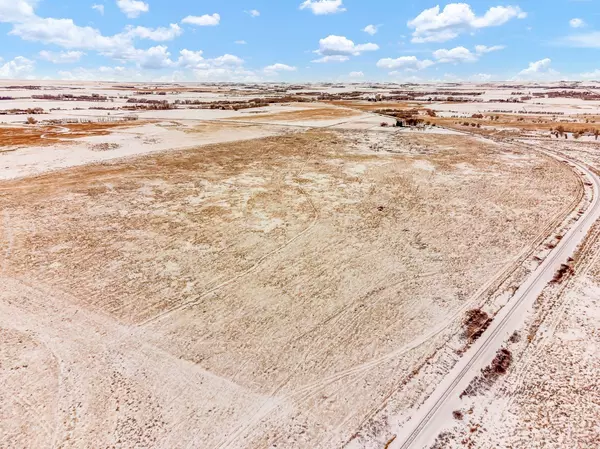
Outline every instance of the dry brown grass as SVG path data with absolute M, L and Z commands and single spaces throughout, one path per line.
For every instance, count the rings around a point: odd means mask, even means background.
M 373 111 L 379 109 L 384 109 L 388 108 L 391 109 L 408 110 L 422 107 L 422 104 L 417 102 L 371 102 L 363 101 L 341 100 L 334 101 L 325 101 L 322 103 L 340 106 L 347 107 L 367 112 Z
M 84 123 L 74 124 L 66 124 L 59 127 L 47 125 L 39 126 L 9 127 L 0 127 L 0 147 L 5 146 L 40 146 L 55 145 L 61 141 L 75 138 L 91 136 L 106 135 L 110 134 L 112 130 L 143 125 L 143 122 L 133 122 Z M 71 131 L 68 133 L 64 133 L 58 128 L 67 128 Z
M 497 128 L 499 131 L 502 128 L 517 128 L 523 131 L 549 131 L 554 130 L 559 126 L 563 126 L 567 132 L 582 132 L 586 131 L 593 132 L 594 129 L 600 129 L 600 124 L 596 123 L 587 123 L 565 122 L 560 119 L 552 120 L 550 118 L 531 115 L 523 115 L 493 114 L 500 117 L 498 120 L 490 120 L 487 114 L 483 119 L 469 118 L 456 118 L 440 117 L 430 118 L 431 122 L 439 126 L 460 130 L 464 130 L 468 129 L 475 132 L 472 126 L 463 126 L 464 122 Z M 477 130 L 476 132 L 483 134 L 489 134 L 492 130 Z
M 48 145 L 56 143 L 54 139 L 48 140 L 42 139 L 41 136 L 46 132 L 50 131 L 53 128 L 45 127 L 36 127 L 30 126 L 28 127 L 20 127 L 0 128 L 0 147 L 9 146 L 39 146 Z
M 305 110 L 291 111 L 268 114 L 249 115 L 243 119 L 246 120 L 266 120 L 289 121 L 320 120 L 329 120 L 341 118 L 352 117 L 359 115 L 359 113 L 353 110 L 338 108 L 311 108 Z M 239 118 L 233 118 L 230 120 L 239 120 Z
M 314 131 L 283 136 L 196 148 L 77 168 L 0 184 L 2 256 L 9 252 L 3 274 L 63 294 L 78 313 L 66 312 L 48 294 L 35 303 L 50 304 L 58 310 L 47 326 L 63 326 L 46 339 L 57 345 L 73 342 L 80 352 L 72 356 L 92 380 L 78 372 L 72 390 L 79 387 L 101 404 L 114 395 L 130 399 L 129 391 L 114 393 L 108 385 L 114 369 L 130 375 L 134 365 L 143 385 L 155 380 L 134 413 L 123 411 L 123 420 L 148 425 L 155 415 L 164 416 L 164 436 L 193 447 L 215 447 L 267 401 L 286 406 L 276 409 L 248 431 L 247 446 L 338 447 L 381 407 L 383 398 L 406 393 L 403 382 L 439 345 L 434 340 L 402 356 L 388 357 L 461 309 L 477 290 L 534 240 L 541 226 L 565 207 L 579 184 L 569 168 L 549 158 L 509 153 L 503 148 L 468 137 L 382 133 Z M 116 407 L 87 407 L 79 418 L 78 447 L 110 446 L 112 433 L 105 431 Z M 96 312 L 116 329 L 116 334 L 92 330 L 97 352 L 88 351 L 85 317 Z M 196 407 L 206 407 L 190 419 L 186 387 L 174 388 L 173 379 L 183 378 L 194 386 Z M 165 319 L 131 329 L 164 311 L 173 311 Z M 138 370 L 150 353 L 155 371 Z M 174 369 L 162 372 L 160 361 L 175 360 Z M 201 380 L 188 374 L 187 367 L 205 375 Z M 156 407 L 150 407 L 147 401 L 161 395 Z M 71 411 L 59 409 L 58 423 Z M 43 332 L 33 319 L 29 328 Z M 103 429 L 102 433 L 90 434 L 90 428 Z M 73 403 L 85 403 L 85 398 L 75 397 Z M 381 149 L 371 150 L 373 143 L 381 143 Z

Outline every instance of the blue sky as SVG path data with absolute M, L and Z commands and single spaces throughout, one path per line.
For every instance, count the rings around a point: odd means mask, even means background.
M 600 79 L 600 8 L 595 0 L 523 0 L 516 2 L 474 0 L 467 3 L 448 3 L 422 0 L 201 0 L 0 0 L 0 78 L 31 78 L 175 81 L 344 81 L 512 80 Z

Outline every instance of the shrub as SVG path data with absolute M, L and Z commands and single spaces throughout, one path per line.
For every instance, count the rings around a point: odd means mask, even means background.
M 33 117 L 29 116 L 31 117 L 27 117 L 26 123 L 29 124 L 36 124 L 37 122 L 37 120 Z

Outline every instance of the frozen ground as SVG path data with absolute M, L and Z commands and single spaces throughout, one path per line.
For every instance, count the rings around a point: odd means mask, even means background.
M 514 91 L 550 92 L 558 86 L 448 85 L 311 85 L 287 93 L 306 92 L 307 98 L 234 111 L 227 102 L 280 97 L 286 86 L 198 85 L 120 85 L 116 83 L 40 83 L 42 90 L 30 90 L 22 80 L 0 83 L 1 109 L 43 107 L 48 113 L 34 116 L 40 123 L 24 125 L 27 115 L 0 115 L 0 160 L 0 436 L 0 447 L 201 447 L 205 448 L 314 447 L 382 448 L 391 441 L 400 421 L 408 419 L 468 348 L 465 313 L 479 309 L 492 318 L 533 268 L 547 255 L 584 200 L 582 183 L 571 167 L 536 151 L 539 144 L 599 168 L 598 147 L 589 135 L 578 141 L 549 138 L 552 116 L 503 113 L 500 120 L 470 119 L 469 126 L 425 113 L 426 107 L 448 115 L 462 107 L 466 115 L 494 103 L 432 101 L 388 102 L 385 107 L 412 109 L 434 125 L 416 129 L 390 127 L 396 119 L 371 113 L 383 104 L 366 100 L 398 91 L 481 92 L 480 99 L 510 98 Z M 598 443 L 597 353 L 597 241 L 590 239 L 572 278 L 552 284 L 510 346 L 514 359 L 507 375 L 471 398 L 451 434 L 440 436 L 438 447 L 595 447 Z M 534 108 L 566 111 L 560 118 L 573 127 L 594 129 L 596 117 L 576 115 L 598 107 L 594 100 L 536 98 Z M 126 99 L 213 101 L 217 109 L 122 110 Z M 96 102 L 33 100 L 31 94 L 108 94 L 112 101 L 99 104 L 115 110 L 98 110 Z M 316 99 L 316 95 L 343 95 L 361 91 L 361 100 L 344 100 L 344 107 Z M 506 110 L 524 105 L 501 103 Z
M 517 152 L 462 136 L 353 131 L 313 131 L 210 146 L 73 169 L 4 183 L 1 187 L 4 289 L 0 295 L 6 355 L 3 407 L 20 410 L 8 424 L 7 445 L 37 445 L 50 441 L 65 447 L 127 443 L 157 447 L 261 447 L 270 445 L 324 447 L 343 444 L 392 395 L 403 394 L 402 385 L 418 365 L 433 354 L 452 329 L 451 315 L 460 326 L 461 314 L 479 289 L 531 243 L 540 228 L 570 201 L 569 192 L 555 182 L 576 189 L 571 171 L 550 159 Z M 446 328 L 438 337 L 427 337 L 432 327 Z M 23 397 L 10 396 L 18 388 Z

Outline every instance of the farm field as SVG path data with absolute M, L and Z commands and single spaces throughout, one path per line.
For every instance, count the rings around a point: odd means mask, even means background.
M 586 217 L 596 191 L 578 165 L 600 170 L 595 136 L 597 104 L 583 99 L 558 104 L 539 96 L 528 114 L 499 109 L 493 102 L 479 117 L 482 102 L 509 98 L 516 87 L 489 84 L 439 85 L 430 101 L 432 86 L 413 86 L 408 99 L 397 99 L 399 86 L 313 85 L 283 93 L 283 86 L 149 85 L 122 86 L 112 83 L 38 83 L 47 98 L 34 98 L 29 88 L 1 83 L 6 109 L 45 112 L 0 115 L 0 299 L 0 447 L 305 448 L 383 448 L 398 443 L 404 426 L 503 310 L 517 290 L 548 259 L 553 259 L 568 231 Z M 550 282 L 510 344 L 511 362 L 491 385 L 465 398 L 460 417 L 449 415 L 436 447 L 484 446 L 517 447 L 541 441 L 553 448 L 597 443 L 595 383 L 589 377 L 598 367 L 596 344 L 597 227 L 557 278 Z M 575 412 L 585 418 L 574 428 L 562 417 Z M 554 398 L 557 412 L 544 415 L 541 404 Z M 63 96 L 75 86 L 79 100 Z M 416 125 L 394 126 L 409 118 Z M 583 394 L 590 400 L 577 409 Z

